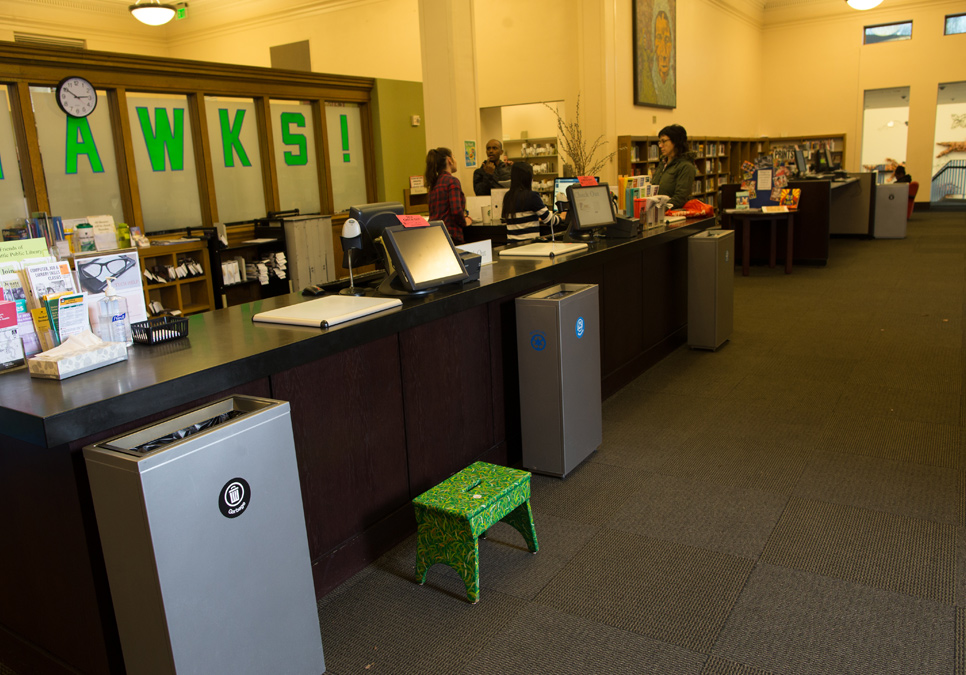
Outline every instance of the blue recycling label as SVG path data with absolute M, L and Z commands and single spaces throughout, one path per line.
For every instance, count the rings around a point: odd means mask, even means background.
M 541 331 L 536 331 L 530 334 L 530 346 L 536 351 L 543 351 L 547 346 L 546 335 Z
M 575 328 L 576 335 L 578 339 L 582 338 L 585 332 L 585 323 L 583 317 L 578 317 Z

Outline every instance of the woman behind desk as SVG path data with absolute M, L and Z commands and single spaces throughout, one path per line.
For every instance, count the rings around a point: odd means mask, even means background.
M 517 162 L 512 165 L 510 175 L 510 187 L 504 198 L 502 213 L 507 225 L 507 238 L 511 241 L 529 240 L 539 236 L 541 224 L 553 227 L 560 223 L 560 218 L 549 210 L 538 193 L 532 190 L 533 170 L 531 165 L 525 162 Z
M 430 190 L 428 198 L 429 215 L 430 219 L 443 221 L 452 238 L 454 244 L 461 244 L 465 242 L 463 228 L 473 222 L 466 212 L 466 199 L 459 180 L 453 175 L 457 168 L 451 149 L 440 147 L 429 151 L 427 155 L 425 177 Z
M 682 126 L 674 124 L 663 128 L 658 135 L 658 140 L 661 158 L 652 178 L 652 183 L 658 185 L 658 194 L 670 197 L 667 208 L 679 209 L 691 198 L 696 171 L 692 153 L 690 153 L 686 130 Z

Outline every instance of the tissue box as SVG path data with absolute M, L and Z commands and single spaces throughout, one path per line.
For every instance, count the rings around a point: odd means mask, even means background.
M 109 342 L 97 347 L 64 357 L 54 361 L 39 359 L 35 357 L 28 359 L 28 367 L 31 377 L 60 380 L 128 359 L 127 346 L 124 342 Z

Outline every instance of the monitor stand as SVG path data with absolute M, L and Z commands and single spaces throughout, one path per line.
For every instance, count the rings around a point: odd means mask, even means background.
M 398 272 L 393 272 L 384 279 L 380 284 L 377 291 L 381 295 L 394 297 L 401 296 L 420 296 L 427 295 L 436 291 L 438 287 L 416 291 L 411 291 L 403 287 L 398 277 Z

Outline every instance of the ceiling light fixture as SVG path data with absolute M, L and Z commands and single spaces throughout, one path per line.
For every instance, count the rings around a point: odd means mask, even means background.
M 877 7 L 883 0 L 846 0 L 847 4 L 852 8 L 858 10 L 868 10 Z
M 156 26 L 162 25 L 167 23 L 174 18 L 177 9 L 172 5 L 166 4 L 162 4 L 161 0 L 137 0 L 136 4 L 129 6 L 129 10 L 137 20 L 147 25 Z

